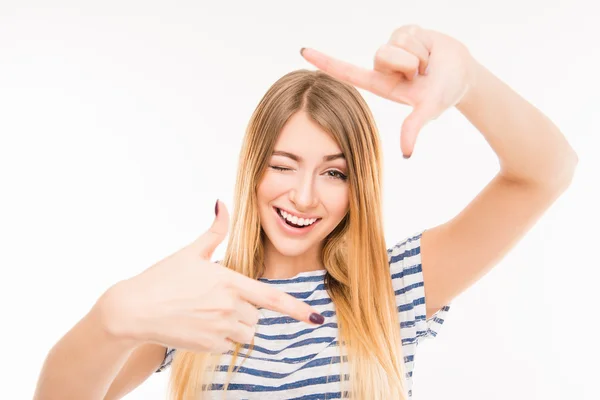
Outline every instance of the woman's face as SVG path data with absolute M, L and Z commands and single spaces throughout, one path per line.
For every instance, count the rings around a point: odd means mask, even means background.
M 348 173 L 346 161 L 341 154 L 341 150 L 334 140 L 302 111 L 292 116 L 283 128 L 276 142 L 265 173 L 258 187 L 257 194 L 260 216 L 267 239 L 278 252 L 285 256 L 298 256 L 320 245 L 323 239 L 337 226 L 347 213 L 349 205 L 349 189 L 346 177 Z M 295 224 L 309 224 L 316 218 L 312 225 L 302 228 L 293 228 L 287 225 L 279 214 L 280 209 L 284 209 Z M 306 216 L 308 220 L 296 220 L 293 216 L 301 217 Z

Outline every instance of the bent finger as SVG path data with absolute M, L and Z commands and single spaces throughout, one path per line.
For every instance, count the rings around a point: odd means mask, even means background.
M 241 344 L 247 344 L 251 343 L 252 339 L 254 338 L 255 332 L 255 328 L 239 322 L 232 327 L 231 333 L 228 335 L 228 339 Z
M 423 76 L 428 65 L 430 53 L 423 43 L 415 36 L 404 33 L 399 33 L 391 36 L 388 44 L 394 47 L 403 49 L 418 58 L 419 62 L 419 73 Z
M 238 317 L 241 322 L 249 326 L 253 327 L 258 323 L 259 319 L 259 311 L 251 304 L 243 299 L 240 299 L 238 306 Z
M 401 73 L 405 76 L 407 80 L 413 80 L 418 70 L 420 61 L 418 57 L 406 50 L 386 43 L 385 45 L 381 46 L 376 53 L 374 61 L 374 69 L 383 73 Z

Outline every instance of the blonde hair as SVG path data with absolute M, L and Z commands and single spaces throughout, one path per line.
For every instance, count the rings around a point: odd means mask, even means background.
M 391 282 L 388 257 L 384 240 L 381 208 L 382 152 L 376 125 L 365 101 L 355 88 L 319 71 L 299 70 L 287 74 L 274 83 L 261 100 L 252 116 L 247 129 L 240 154 L 229 239 L 222 265 L 254 279 L 263 275 L 264 236 L 258 210 L 256 192 L 279 134 L 290 117 L 302 110 L 338 143 L 347 161 L 349 190 L 349 212 L 324 241 L 321 256 L 326 269 L 325 286 L 335 306 L 338 323 L 340 349 L 347 359 L 340 354 L 341 367 L 340 386 L 341 394 L 351 398 L 376 400 L 405 399 L 404 363 L 396 302 Z M 171 398 L 177 400 L 200 399 L 210 382 L 207 372 L 216 368 L 221 355 L 177 350 L 173 361 L 169 390 Z M 234 365 L 243 346 L 236 344 L 227 376 L 228 383 L 235 371 Z

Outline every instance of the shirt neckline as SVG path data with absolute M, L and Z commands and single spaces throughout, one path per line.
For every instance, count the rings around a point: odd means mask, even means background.
M 267 282 L 273 282 L 275 281 L 280 282 L 286 282 L 295 280 L 302 277 L 309 277 L 324 276 L 328 270 L 324 269 L 319 269 L 321 270 L 306 271 L 300 272 L 294 276 L 293 277 L 285 278 L 261 278 L 257 279 L 260 281 Z

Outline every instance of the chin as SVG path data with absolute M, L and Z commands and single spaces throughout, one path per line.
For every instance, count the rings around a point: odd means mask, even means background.
M 272 245 L 278 252 L 284 256 L 291 257 L 299 256 L 305 253 L 315 245 L 313 242 L 313 244 L 299 243 L 292 240 L 289 240 L 277 238 L 275 240 L 271 240 Z

